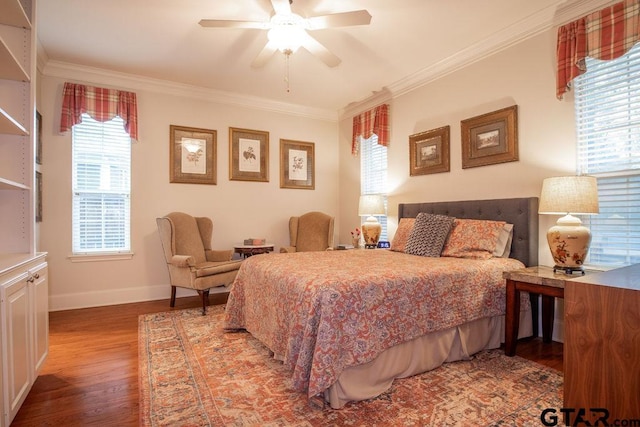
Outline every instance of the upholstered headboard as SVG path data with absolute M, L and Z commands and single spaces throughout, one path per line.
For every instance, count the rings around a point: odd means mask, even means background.
M 538 265 L 538 197 L 520 198 L 467 201 L 436 202 L 414 203 L 399 203 L 398 214 L 399 219 L 405 217 L 414 218 L 421 212 L 453 216 L 457 218 L 496 220 L 505 221 L 514 225 L 512 246 L 510 257 L 520 260 L 527 266 L 533 266 Z

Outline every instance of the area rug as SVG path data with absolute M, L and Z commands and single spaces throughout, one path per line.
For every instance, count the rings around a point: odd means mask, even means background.
M 506 357 L 502 350 L 482 351 L 468 361 L 449 363 L 427 373 L 395 381 L 391 389 L 374 399 L 349 403 L 344 409 L 334 410 L 291 389 L 287 368 L 271 357 L 268 349 L 246 332 L 227 333 L 223 331 L 224 306 L 210 306 L 205 317 L 198 308 L 139 316 L 140 424 L 146 426 L 464 426 L 539 426 L 544 408 L 562 408 L 562 375 L 556 371 L 519 357 Z

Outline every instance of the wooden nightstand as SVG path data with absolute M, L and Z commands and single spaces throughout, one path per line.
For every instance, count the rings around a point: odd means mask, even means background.
M 535 337 L 537 334 L 537 294 L 542 295 L 542 322 L 543 342 L 550 342 L 552 337 L 554 316 L 555 298 L 564 298 L 564 281 L 573 277 L 562 272 L 554 273 L 553 268 L 541 266 L 536 266 L 512 271 L 504 272 L 502 276 L 506 279 L 506 304 L 505 327 L 505 355 L 514 357 L 516 347 L 519 325 L 520 301 L 520 291 L 526 291 L 532 295 L 533 328 Z

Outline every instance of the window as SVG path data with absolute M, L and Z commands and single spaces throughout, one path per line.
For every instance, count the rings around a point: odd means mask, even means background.
M 73 126 L 72 139 L 73 143 L 72 154 L 73 172 L 72 245 L 74 254 L 118 253 L 130 251 L 130 182 L 131 160 L 131 138 L 124 130 L 122 118 L 118 117 L 103 123 L 94 120 L 88 114 L 83 114 L 81 123 Z
M 378 144 L 378 138 L 375 134 L 367 139 L 362 139 L 360 144 L 361 152 L 361 194 L 386 194 L 387 176 L 387 147 Z M 388 240 L 387 227 L 387 216 L 376 216 L 382 227 L 380 240 Z M 385 209 L 387 204 L 386 195 L 385 197 Z
M 575 98 L 578 144 L 578 173 L 595 176 L 598 181 L 600 214 L 585 218 L 585 223 L 592 231 L 592 241 L 589 254 L 589 264 L 608 266 L 622 266 L 640 262 L 640 43 L 625 55 L 613 61 L 603 61 L 587 58 L 587 72 L 575 80 Z

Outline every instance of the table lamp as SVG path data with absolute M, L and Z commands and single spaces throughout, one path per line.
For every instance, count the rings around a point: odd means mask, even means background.
M 361 216 L 368 216 L 361 227 L 365 246 L 365 248 L 372 249 L 376 247 L 381 234 L 382 227 L 374 215 L 385 215 L 384 199 L 382 194 L 372 194 L 368 195 L 360 195 L 358 214 Z
M 584 274 L 583 264 L 588 253 L 591 240 L 591 234 L 588 228 L 583 226 L 581 220 L 571 214 L 599 214 L 597 183 L 596 177 L 586 176 L 549 177 L 543 181 L 539 207 L 539 214 L 547 214 L 566 215 L 557 220 L 556 224 L 547 231 L 547 240 L 555 264 L 554 271 L 561 270 L 568 274 L 578 270 Z

